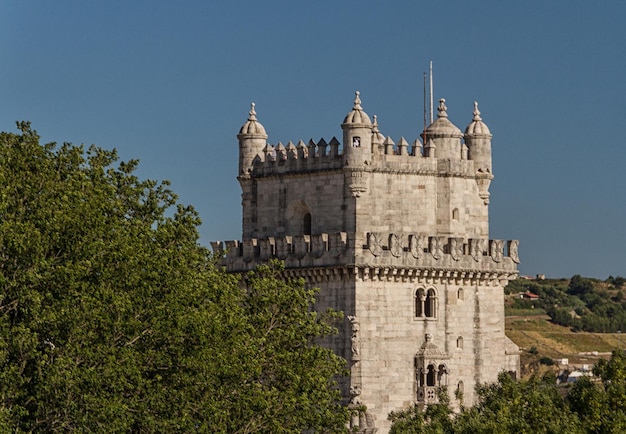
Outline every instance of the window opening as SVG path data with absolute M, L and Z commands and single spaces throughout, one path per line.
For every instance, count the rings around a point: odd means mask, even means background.
M 303 234 L 306 235 L 311 235 L 312 218 L 310 213 L 306 213 L 303 218 Z

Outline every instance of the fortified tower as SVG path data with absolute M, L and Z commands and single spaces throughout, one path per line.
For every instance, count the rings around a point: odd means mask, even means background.
M 362 107 L 358 91 L 352 108 L 341 124 L 343 135 L 341 144 L 337 139 L 270 145 L 265 130 L 256 117 L 254 104 L 238 135 L 240 154 L 238 179 L 242 188 L 243 240 L 212 243 L 215 251 L 222 253 L 227 271 L 244 272 L 273 257 L 284 260 L 288 277 L 304 277 L 309 285 L 321 288 L 316 308 L 331 307 L 346 313 L 340 333 L 327 344 L 348 361 L 351 374 L 341 386 L 349 406 L 367 406 L 367 413 L 356 414 L 351 423 L 365 433 L 386 433 L 389 429 L 388 414 L 416 403 L 424 406 L 437 401 L 437 386 L 447 386 L 453 407 L 461 405 L 454 391 L 461 391 L 465 406 L 474 403 L 474 384 L 495 381 L 499 372 L 519 373 L 519 348 L 505 336 L 503 287 L 517 276 L 518 241 L 489 240 L 489 186 L 492 179 L 491 134 L 475 103 L 473 118 L 464 133 L 449 120 L 444 99 L 439 102 L 437 119 L 411 145 L 402 137 L 396 142 L 380 133 L 377 118 L 370 119 Z

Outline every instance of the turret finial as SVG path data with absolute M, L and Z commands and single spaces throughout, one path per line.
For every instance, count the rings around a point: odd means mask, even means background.
M 377 120 L 377 115 L 373 115 L 373 127 L 377 129 L 378 125 Z
M 448 117 L 447 112 L 447 108 L 445 104 L 445 99 L 443 98 L 442 97 L 439 101 L 438 114 L 438 118 L 446 118 Z
M 478 102 L 475 101 L 474 103 L 474 107 L 473 116 L 474 114 L 473 120 L 476 121 L 481 121 L 482 119 L 480 115 L 480 112 L 478 108 Z
M 362 110 L 360 96 L 360 92 L 357 90 L 355 93 L 354 107 L 352 108 L 355 110 Z
M 249 112 L 249 116 L 248 120 L 251 121 L 256 121 L 257 119 L 256 117 L 255 104 L 253 101 L 251 104 L 251 109 Z

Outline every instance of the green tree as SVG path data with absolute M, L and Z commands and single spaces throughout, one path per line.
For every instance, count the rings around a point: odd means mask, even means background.
M 574 295 L 578 295 L 587 294 L 593 292 L 594 286 L 593 288 L 593 283 L 590 279 L 584 278 L 577 274 L 573 276 L 570 280 L 567 291 L 570 294 Z
M 208 432 L 240 433 L 256 432 L 271 433 L 300 433 L 305 429 L 321 432 L 344 432 L 349 414 L 347 408 L 341 405 L 341 395 L 333 380 L 339 374 L 347 375 L 346 361 L 327 349 L 314 344 L 315 341 L 336 332 L 331 323 L 342 316 L 332 311 L 321 314 L 311 309 L 315 301 L 316 290 L 307 289 L 302 280 L 284 280 L 282 276 L 284 269 L 282 263 L 273 261 L 268 264 L 261 266 L 246 276 L 247 290 L 240 304 L 243 308 L 240 314 L 246 329 L 244 347 L 231 346 L 231 356 L 238 360 L 239 365 L 234 373 L 238 399 L 228 398 L 233 392 L 231 385 L 224 390 L 224 396 L 216 401 L 216 408 L 222 415 L 218 424 L 208 426 Z M 220 376 L 213 378 L 215 388 L 219 388 Z
M 393 423 L 389 434 L 441 434 L 454 432 L 454 428 L 452 415 L 453 413 L 450 407 L 450 399 L 446 388 L 440 388 L 438 391 L 438 402 L 430 405 L 424 409 L 418 405 L 414 405 L 404 410 L 390 413 L 389 420 Z
M 416 407 L 389 415 L 392 422 L 391 433 L 447 433 L 468 434 L 483 433 L 487 434 L 518 433 L 581 433 L 585 432 L 576 414 L 571 411 L 555 387 L 554 376 L 547 376 L 541 380 L 534 378 L 528 381 L 514 381 L 507 373 L 501 373 L 496 383 L 481 385 L 477 387 L 478 402 L 471 408 L 461 408 L 460 413 L 453 415 L 446 395 L 440 395 L 440 403 L 422 410 Z
M 614 351 L 610 360 L 600 360 L 594 367 L 593 372 L 595 376 L 600 378 L 600 382 L 591 381 L 588 377 L 583 377 L 577 381 L 568 395 L 568 401 L 572 410 L 578 413 L 588 432 L 599 433 L 619 433 L 626 432 L 626 357 L 622 351 Z
M 240 278 L 219 270 L 209 252 L 198 244 L 198 217 L 193 208 L 180 205 L 166 183 L 138 179 L 133 173 L 138 161 L 118 162 L 115 151 L 56 144 L 40 145 L 37 133 L 26 123 L 18 123 L 21 134 L 0 133 L 0 432 L 209 432 L 222 433 L 340 431 L 347 417 L 332 381 L 345 365 L 341 359 L 313 344 L 317 338 L 333 331 L 326 317 L 318 316 L 310 308 L 315 293 L 299 283 L 280 280 L 280 266 L 275 263 L 248 276 L 248 291 L 240 286 Z
M 568 433 L 580 433 L 584 432 L 576 414 L 572 413 L 557 390 L 555 384 L 550 377 L 546 377 L 546 381 L 535 378 L 525 381 L 515 381 L 507 373 L 500 373 L 497 383 L 481 385 L 477 389 L 478 403 L 467 411 L 460 414 L 456 421 L 455 432 L 460 433 Z

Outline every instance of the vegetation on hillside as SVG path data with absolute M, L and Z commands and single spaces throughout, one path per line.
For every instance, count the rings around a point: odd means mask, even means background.
M 626 331 L 626 299 L 624 289 L 626 281 L 623 277 L 610 277 L 604 281 L 588 278 L 584 278 L 579 275 L 575 275 L 570 279 L 556 279 L 530 280 L 520 279 L 510 282 L 505 289 L 506 294 L 510 295 L 507 302 L 507 311 L 512 314 L 531 309 L 547 313 L 554 323 L 569 327 L 574 331 L 584 331 L 600 333 L 614 333 L 620 331 Z M 535 294 L 540 298 L 534 299 L 521 298 L 521 295 L 527 292 Z
M 257 433 L 343 432 L 348 417 L 332 379 L 344 373 L 345 361 L 313 342 L 333 332 L 332 321 L 338 314 L 319 315 L 311 309 L 316 292 L 305 288 L 302 281 L 283 281 L 280 263 L 269 263 L 246 276 L 247 288 L 242 290 L 239 277 L 227 274 L 219 268 L 207 250 L 198 244 L 198 216 L 192 208 L 180 205 L 166 183 L 138 179 L 133 173 L 137 161 L 116 163 L 116 152 L 93 147 L 39 145 L 39 137 L 27 122 L 18 124 L 21 133 L 0 133 L 0 432 L 120 432 L 157 433 L 168 432 Z

